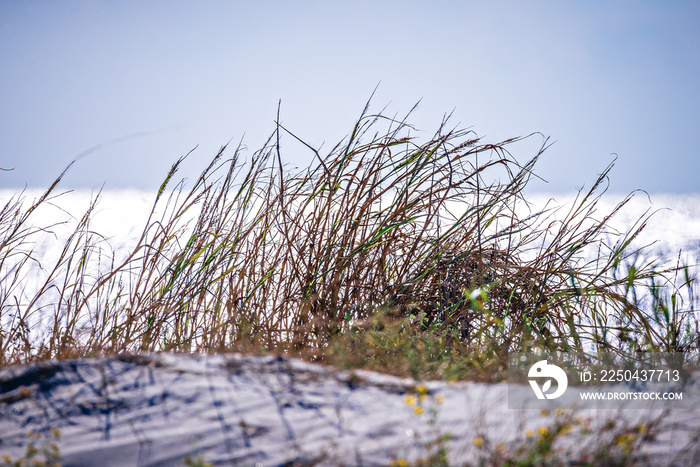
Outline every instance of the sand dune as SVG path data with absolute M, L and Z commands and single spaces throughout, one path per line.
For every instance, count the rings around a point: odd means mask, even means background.
M 451 466 L 475 463 L 499 442 L 508 450 L 527 442 L 526 431 L 553 421 L 533 410 L 508 410 L 506 384 L 427 382 L 424 390 L 410 380 L 364 371 L 342 371 L 293 359 L 234 355 L 203 356 L 162 354 L 53 362 L 0 369 L 0 455 L 8 455 L 13 460 L 24 456 L 29 442 L 41 449 L 53 438 L 64 466 L 159 466 L 184 465 L 187 456 L 216 465 L 386 465 L 401 458 L 410 461 L 435 454 L 438 447 L 431 443 L 446 433 L 453 437 L 444 443 Z M 700 426 L 700 409 L 671 412 L 663 420 L 657 437 L 644 445 L 648 465 L 692 465 L 700 454 L 700 448 L 692 443 L 692 436 Z M 619 425 L 635 426 L 659 415 L 645 410 L 592 410 L 581 414 L 600 426 L 613 417 Z M 604 438 L 573 433 L 562 441 L 561 449 L 575 456 L 595 448 Z M 28 432 L 43 433 L 41 441 L 27 436 Z M 482 447 L 473 441 L 479 436 L 484 442 Z M 417 402 L 421 391 L 426 392 L 421 402 Z

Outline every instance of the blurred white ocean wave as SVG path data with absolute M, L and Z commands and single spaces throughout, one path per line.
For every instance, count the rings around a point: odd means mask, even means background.
M 41 267 L 52 266 L 58 259 L 66 240 L 76 227 L 79 221 L 87 211 L 93 201 L 98 201 L 90 217 L 89 230 L 104 238 L 98 243 L 106 260 L 111 259 L 113 252 L 116 262 L 124 258 L 144 230 L 155 198 L 154 194 L 148 192 L 130 189 L 104 191 L 99 193 L 84 190 L 68 191 L 58 191 L 52 195 L 33 212 L 23 227 L 28 228 L 40 228 L 44 230 L 31 236 L 24 249 L 31 248 L 31 255 Z M 0 207 L 4 207 L 10 202 L 19 198 L 23 200 L 23 208 L 27 209 L 43 195 L 43 191 L 34 189 L 22 191 L 0 189 Z
M 634 246 L 650 245 L 647 253 L 675 261 L 680 251 L 685 261 L 696 264 L 700 253 L 700 193 L 686 195 L 637 193 L 608 224 L 613 230 L 624 232 L 633 227 L 638 220 L 647 214 L 652 214 L 641 234 L 634 242 Z M 90 225 L 90 230 L 103 236 L 118 258 L 133 246 L 143 231 L 155 200 L 155 193 L 131 189 L 101 191 Z M 44 235 L 35 237 L 34 252 L 38 258 L 51 259 L 56 256 L 63 243 L 59 241 L 70 233 L 98 193 L 82 190 L 75 190 L 52 197 L 51 202 L 39 208 L 28 221 L 30 225 L 44 228 L 51 226 Z M 537 193 L 526 196 L 533 212 L 548 207 L 562 207 L 557 217 L 561 217 L 575 200 L 576 195 Z M 601 218 L 610 213 L 625 195 L 605 194 L 600 200 L 595 216 Z M 0 206 L 4 206 L 9 200 L 20 195 L 19 191 L 0 189 Z M 21 195 L 25 200 L 25 205 L 39 198 L 43 192 L 38 190 L 26 190 Z
M 92 217 L 92 229 L 97 232 L 118 242 L 125 241 L 142 229 L 155 199 L 154 193 L 132 189 L 102 191 L 98 193 L 85 190 L 65 191 L 58 191 L 49 198 L 50 202 L 45 206 L 40 207 L 31 219 L 30 224 L 36 226 L 42 226 L 53 225 L 60 222 L 68 222 L 65 226 L 58 230 L 65 230 L 75 223 L 86 211 L 93 200 L 97 199 L 97 205 Z M 11 199 L 18 196 L 24 198 L 26 206 L 39 199 L 44 190 L 30 189 L 22 191 L 3 189 L 0 193 L 0 205 L 4 205 Z
M 647 194 L 638 191 L 631 199 L 609 222 L 609 227 L 621 233 L 631 229 L 643 217 L 650 215 L 645 227 L 632 245 L 636 247 L 648 246 L 648 253 L 674 262 L 680 253 L 683 260 L 692 263 L 696 263 L 700 254 L 700 194 Z M 576 198 L 575 194 L 568 195 L 539 193 L 526 197 L 533 204 L 533 211 L 548 206 L 561 206 L 565 208 L 573 203 Z M 612 212 L 617 205 L 625 199 L 625 194 L 604 194 L 599 201 L 596 216 L 599 219 Z

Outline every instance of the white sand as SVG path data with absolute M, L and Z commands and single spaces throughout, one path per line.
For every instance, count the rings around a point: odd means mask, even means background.
M 64 466 L 157 466 L 184 465 L 185 456 L 201 457 L 214 465 L 386 465 L 396 458 L 412 461 L 435 452 L 427 445 L 442 434 L 452 434 L 448 454 L 451 465 L 477 464 L 479 457 L 502 441 L 508 450 L 527 442 L 525 432 L 554 421 L 532 410 L 508 410 L 506 384 L 429 382 L 424 414 L 417 416 L 405 398 L 416 387 L 413 381 L 365 371 L 341 371 L 292 359 L 244 356 L 164 355 L 95 359 L 3 368 L 0 372 L 0 455 L 7 454 L 14 459 L 22 456 L 29 441 L 27 433 L 59 428 L 62 436 L 58 442 Z M 660 435 L 646 445 L 649 465 L 692 465 L 700 449 L 690 438 L 700 427 L 700 408 L 672 412 L 663 419 Z M 658 413 L 641 410 L 590 410 L 579 415 L 593 418 L 594 426 L 614 417 L 619 426 L 646 423 Z M 563 438 L 561 448 L 581 452 L 591 451 L 604 440 L 573 433 Z M 484 437 L 485 447 L 477 448 L 473 442 L 476 436 Z M 690 445 L 691 450 L 681 457 L 683 447 Z

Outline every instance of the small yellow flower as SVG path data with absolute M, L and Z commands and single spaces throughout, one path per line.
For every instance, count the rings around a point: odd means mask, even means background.
M 26 452 L 26 457 L 30 457 L 29 458 L 33 457 L 38 453 L 38 449 L 32 444 L 30 442 L 26 448 L 25 454 Z
M 549 415 L 549 411 L 545 409 L 541 409 L 539 413 L 541 417 L 547 417 Z
M 548 434 L 549 430 L 546 426 L 540 426 L 537 430 L 538 434 L 544 436 Z
M 418 397 L 420 402 L 423 403 L 427 400 L 427 395 L 423 394 L 420 394 Z
M 405 396 L 403 400 L 407 405 L 412 406 L 416 405 L 417 401 L 416 397 L 411 395 L 412 396 Z
M 445 399 L 443 395 L 437 395 L 435 399 L 438 404 L 443 404 Z
M 11 464 L 12 462 L 11 458 L 8 454 L 4 454 L 2 457 L 3 461 L 7 464 Z
M 392 466 L 399 467 L 407 467 L 408 465 L 408 461 L 405 459 L 397 459 L 391 463 Z
M 632 446 L 633 443 L 635 439 L 633 435 L 629 434 L 627 434 L 617 438 L 616 443 L 617 445 L 622 447 L 623 451 L 627 453 L 631 452 Z
M 648 429 L 646 425 L 644 424 L 642 424 L 638 426 L 638 432 L 642 434 L 644 434 L 646 433 Z
M 473 440 L 473 444 L 478 448 L 479 448 L 483 447 L 484 443 L 484 441 L 483 437 L 479 436 L 476 436 Z
M 566 424 L 560 429 L 560 433 L 563 435 L 565 435 L 569 433 L 573 430 L 573 426 L 570 424 Z
M 423 395 L 428 394 L 429 391 L 427 387 L 423 385 L 418 385 L 417 387 L 416 385 L 416 390 L 419 394 Z
M 418 405 L 414 407 L 414 413 L 417 415 L 421 415 L 424 411 L 423 407 L 419 405 Z
M 557 408 L 553 410 L 555 416 L 559 417 L 564 415 L 568 413 L 567 409 L 563 408 Z
M 619 445 L 630 444 L 634 441 L 634 436 L 630 434 L 626 434 L 621 436 L 617 438 L 617 442 L 615 442 Z
M 535 436 L 535 434 L 533 430 L 529 429 L 525 431 L 525 434 L 527 438 L 531 438 Z
M 501 442 L 496 445 L 496 450 L 500 452 L 502 452 L 506 450 L 506 448 L 505 444 Z

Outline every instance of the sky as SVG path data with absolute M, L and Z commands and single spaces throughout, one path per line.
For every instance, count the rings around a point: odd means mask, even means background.
M 429 138 L 450 111 L 453 123 L 473 130 L 488 143 L 539 131 L 555 142 L 536 166 L 536 173 L 548 182 L 533 180 L 533 191 L 567 193 L 590 184 L 617 157 L 610 179 L 610 191 L 623 193 L 638 189 L 653 193 L 695 194 L 700 170 L 700 152 L 695 138 L 700 117 L 700 2 L 664 1 L 525 1 L 325 1 L 32 1 L 0 0 L 0 168 L 0 189 L 46 187 L 71 161 L 76 160 L 63 181 L 64 188 L 157 189 L 174 160 L 195 148 L 180 176 L 194 176 L 225 143 L 242 141 L 252 154 L 274 130 L 277 107 L 281 99 L 280 123 L 313 146 L 329 149 L 349 132 L 375 87 L 372 109 L 403 116 L 417 101 L 421 102 L 410 121 Z M 288 138 L 282 141 L 284 162 L 301 167 L 311 158 L 308 152 Z M 538 135 L 513 153 L 518 160 L 527 161 L 543 140 Z

